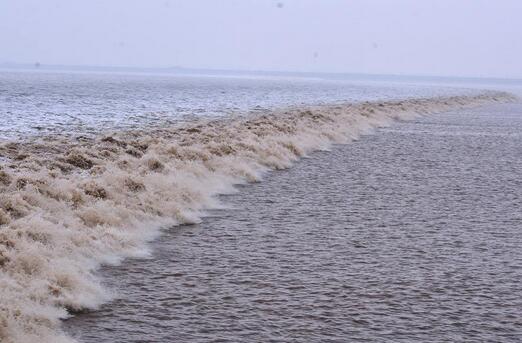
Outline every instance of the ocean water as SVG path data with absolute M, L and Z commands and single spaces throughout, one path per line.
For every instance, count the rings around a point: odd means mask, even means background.
M 519 101 L 508 93 L 442 86 L 374 81 L 289 78 L 191 77 L 187 76 L 3 72 L 1 109 L 8 119 L 1 122 L 0 169 L 0 342 L 81 342 L 338 341 L 517 341 L 520 327 L 520 220 L 521 122 Z M 186 97 L 185 106 L 174 107 Z
M 264 111 L 294 106 L 340 103 L 360 101 L 394 99 L 454 94 L 465 94 L 466 90 L 448 86 L 438 87 L 381 81 L 341 80 L 289 77 L 202 76 L 147 74 L 92 73 L 0 71 L 0 139 L 11 139 L 28 135 L 57 134 L 73 134 L 92 135 L 104 130 L 136 129 L 146 126 L 162 126 L 203 117 L 218 117 Z
M 147 259 L 132 259 L 121 266 L 103 268 L 108 286 L 117 292 L 118 298 L 96 311 L 79 315 L 66 322 L 67 329 L 83 342 L 464 342 L 519 342 L 522 338 L 522 164 L 522 104 L 508 104 L 437 114 L 384 128 L 355 142 L 311 155 L 287 170 L 271 173 L 260 183 L 240 187 L 239 193 L 222 198 L 231 208 L 212 212 L 201 224 L 173 228 L 152 244 L 153 254 Z

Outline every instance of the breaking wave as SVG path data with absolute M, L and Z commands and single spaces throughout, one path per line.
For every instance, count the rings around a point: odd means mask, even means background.
M 146 242 L 154 238 L 163 228 L 200 221 L 204 210 L 219 207 L 216 195 L 232 191 L 234 184 L 258 181 L 267 170 L 288 168 L 296 160 L 315 150 L 327 149 L 332 143 L 345 143 L 396 120 L 405 120 L 420 115 L 492 102 L 514 100 L 510 94 L 490 92 L 476 95 L 309 107 L 265 114 L 214 120 L 201 120 L 169 127 L 118 133 L 96 137 L 81 137 L 52 136 L 0 144 L 0 341 L 5 343 L 36 342 L 71 342 L 75 341 L 60 330 L 60 320 L 67 317 L 70 312 L 96 308 L 110 297 L 94 273 L 101 264 L 118 263 L 122 258 L 147 254 Z

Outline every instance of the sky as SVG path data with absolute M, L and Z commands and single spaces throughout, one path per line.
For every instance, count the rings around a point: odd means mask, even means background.
M 29 63 L 34 64 L 145 67 L 174 67 L 249 70 L 384 74 L 522 78 L 522 0 L 0 0 L 0 63 Z

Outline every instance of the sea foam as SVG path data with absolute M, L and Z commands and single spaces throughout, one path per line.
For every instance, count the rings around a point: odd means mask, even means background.
M 103 288 L 95 272 L 101 264 L 114 264 L 127 257 L 147 255 L 147 243 L 164 229 L 177 225 L 199 222 L 205 210 L 220 206 L 216 195 L 232 192 L 235 184 L 258 181 L 267 170 L 289 168 L 294 161 L 316 150 L 327 149 L 334 143 L 346 143 L 396 120 L 405 120 L 427 114 L 499 101 L 510 101 L 515 99 L 507 93 L 488 92 L 475 95 L 294 108 L 273 113 L 215 120 L 200 120 L 159 129 L 137 130 L 90 137 L 50 136 L 0 144 L 0 339 L 4 343 L 61 342 L 75 342 L 60 330 L 60 321 L 76 311 L 94 309 L 110 299 L 110 292 Z

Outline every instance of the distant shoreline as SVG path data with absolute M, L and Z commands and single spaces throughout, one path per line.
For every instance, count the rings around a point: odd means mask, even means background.
M 191 68 L 178 66 L 170 67 L 137 67 L 113 66 L 69 65 L 59 65 L 39 63 L 37 62 L 32 64 L 26 63 L 0 63 L 0 71 L 36 71 L 59 72 L 81 72 L 135 74 L 182 75 L 235 76 L 247 76 L 258 77 L 262 76 L 302 78 L 315 78 L 335 80 L 364 80 L 406 82 L 416 81 L 425 82 L 423 81 L 446 83 L 477 83 L 522 84 L 522 78 L 481 77 L 471 76 L 451 76 L 429 75 L 374 74 L 358 73 L 309 72 L 293 71 L 247 70 L 222 69 L 200 68 Z

